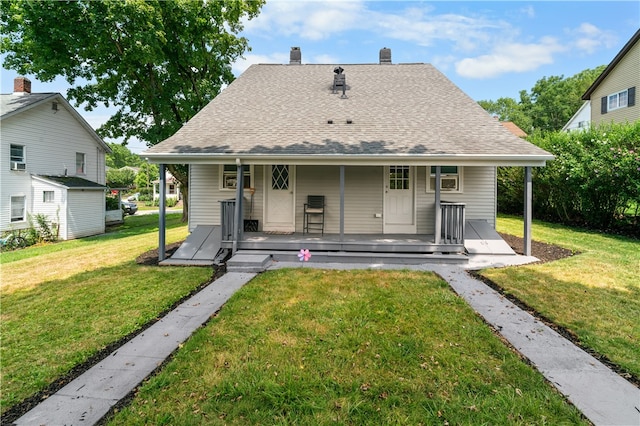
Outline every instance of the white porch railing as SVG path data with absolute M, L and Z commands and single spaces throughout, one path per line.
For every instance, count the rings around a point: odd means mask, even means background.
M 458 203 L 442 201 L 440 204 L 441 212 L 441 244 L 464 244 L 465 211 L 465 203 Z

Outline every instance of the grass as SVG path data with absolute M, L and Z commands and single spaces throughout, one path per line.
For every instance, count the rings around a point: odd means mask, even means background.
M 195 268 L 148 267 L 136 264 L 134 259 L 144 252 L 157 247 L 157 232 L 158 220 L 156 216 L 127 217 L 124 224 L 105 235 L 33 247 L 0 255 L 2 267 L 1 301 L 2 341 L 0 352 L 2 361 L 1 380 L 1 399 L 2 413 L 26 398 L 40 391 L 108 345 L 135 331 L 211 277 L 211 268 Z M 186 238 L 187 229 L 178 215 L 167 215 L 167 244 Z
M 444 281 L 431 273 L 402 271 L 329 271 L 298 268 L 265 272 L 258 276 L 233 296 L 216 318 L 193 335 L 162 371 L 144 384 L 133 401 L 109 421 L 111 425 L 226 424 L 505 424 L 585 424 L 578 411 L 549 386 L 544 379 L 501 342 L 460 297 L 455 295 Z
M 640 377 L 640 265 L 640 241 L 633 239 L 566 227 L 542 222 L 534 222 L 532 231 L 534 240 L 556 244 L 581 254 L 554 262 L 482 271 L 482 275 L 539 312 L 548 319 L 572 332 L 584 346 L 604 356 L 637 378 Z M 498 231 L 522 237 L 522 219 L 514 217 L 499 217 L 498 222 Z

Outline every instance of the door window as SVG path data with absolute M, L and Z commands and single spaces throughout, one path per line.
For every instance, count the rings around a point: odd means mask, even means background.
M 289 190 L 289 165 L 272 165 L 272 190 Z

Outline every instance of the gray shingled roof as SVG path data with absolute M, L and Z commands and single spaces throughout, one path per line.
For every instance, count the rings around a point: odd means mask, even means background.
M 99 190 L 103 190 L 107 188 L 106 186 L 80 177 L 74 176 L 48 175 L 34 175 L 34 177 L 50 181 L 51 182 L 56 183 L 70 189 Z
M 22 94 L 18 95 L 10 94 L 4 94 L 0 95 L 0 117 L 5 118 L 20 110 L 35 105 L 50 98 L 54 98 L 59 94 L 55 93 L 32 93 L 28 94 Z
M 347 84 L 346 99 L 341 98 L 341 92 L 331 93 L 335 65 L 260 65 L 252 66 L 228 87 L 173 136 L 142 153 L 154 162 L 195 162 L 239 158 L 249 161 L 267 160 L 271 158 L 306 161 L 335 159 L 355 161 L 376 158 L 381 161 L 399 157 L 405 160 L 425 161 L 433 158 L 472 162 L 493 158 L 514 163 L 542 164 L 553 157 L 545 151 L 513 135 L 430 64 L 378 64 L 342 65 Z

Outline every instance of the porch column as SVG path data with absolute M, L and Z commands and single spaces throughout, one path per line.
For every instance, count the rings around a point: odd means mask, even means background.
M 159 254 L 158 256 L 159 262 L 163 261 L 165 258 L 166 245 L 165 241 L 166 225 L 166 213 L 165 209 L 166 199 L 166 164 L 159 164 L 160 183 L 159 198 Z
M 531 234 L 532 218 L 532 174 L 530 165 L 525 167 L 524 182 L 524 256 L 532 256 L 531 242 L 532 238 Z
M 341 164 L 340 169 L 340 230 L 339 228 L 340 234 L 340 242 L 344 242 L 344 212 L 345 178 L 345 166 Z
M 441 172 L 441 166 L 436 166 L 435 169 L 435 229 L 434 244 L 440 244 L 441 240 L 441 227 L 442 223 L 441 200 L 441 190 L 440 186 Z M 431 175 L 430 174 L 430 166 L 427 166 L 427 176 Z
M 235 216 L 233 234 L 232 254 L 236 254 L 238 242 L 242 237 L 243 226 L 240 224 L 243 220 L 243 181 L 243 166 L 240 159 L 236 159 L 237 168 L 236 191 Z

